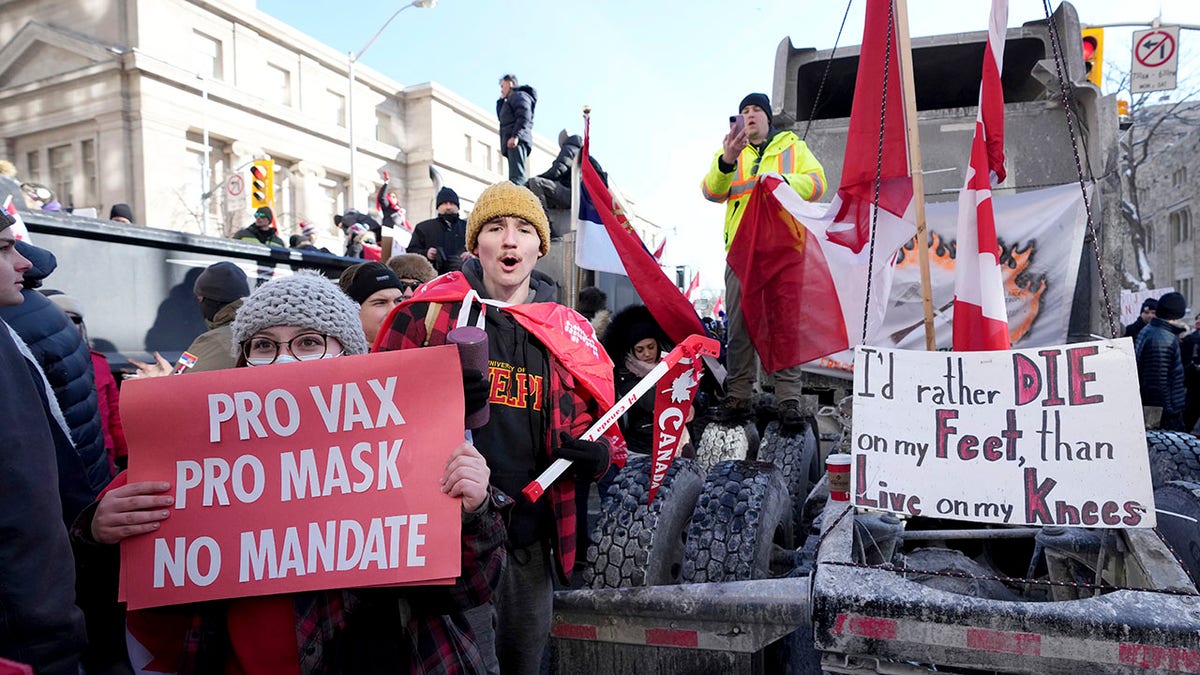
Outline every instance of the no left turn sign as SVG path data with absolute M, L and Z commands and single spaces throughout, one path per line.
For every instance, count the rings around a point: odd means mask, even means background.
M 226 188 L 229 196 L 235 198 L 242 195 L 245 187 L 244 178 L 238 174 L 232 174 L 226 181 Z
M 1131 93 L 1141 93 L 1174 89 L 1176 86 L 1179 45 L 1179 26 L 1164 26 L 1158 28 L 1134 32 L 1133 37 L 1133 63 L 1131 69 Z

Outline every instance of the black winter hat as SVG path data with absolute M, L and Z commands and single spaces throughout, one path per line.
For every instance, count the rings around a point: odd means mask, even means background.
M 772 123 L 772 111 L 770 101 L 767 95 L 763 93 L 751 93 L 743 98 L 738 107 L 738 113 L 748 105 L 755 105 L 764 111 L 768 120 L 768 124 Z
M 1187 304 L 1183 295 L 1177 292 L 1169 292 L 1159 298 L 1156 313 L 1157 317 L 1168 321 L 1181 319 L 1185 315 L 1187 308 Z
M 452 203 L 458 208 L 460 205 L 459 197 L 454 190 L 448 187 L 443 187 L 437 194 L 435 207 L 447 202 Z
M 109 219 L 113 220 L 118 217 L 122 217 L 133 223 L 133 213 L 131 207 L 125 203 L 115 203 L 110 210 Z
M 193 288 L 195 295 L 218 302 L 227 303 L 249 296 L 250 292 L 247 275 L 241 268 L 231 262 L 221 261 L 210 266 L 201 273 L 197 278 Z
M 1143 301 L 1141 308 L 1141 311 L 1151 310 L 1153 311 L 1157 310 L 1158 300 L 1154 298 L 1148 298 Z

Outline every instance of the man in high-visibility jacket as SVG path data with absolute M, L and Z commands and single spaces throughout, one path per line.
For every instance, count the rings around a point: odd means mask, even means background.
M 807 146 L 794 132 L 773 129 L 769 98 L 764 93 L 750 93 L 741 102 L 738 108 L 745 124 L 733 123 L 702 184 L 703 195 L 710 201 L 726 204 L 724 242 L 727 253 L 737 231 L 751 192 L 761 174 L 779 173 L 804 200 L 815 201 L 824 194 L 826 187 L 825 171 Z M 726 409 L 733 417 L 748 412 L 750 396 L 756 373 L 755 351 L 745 327 L 741 311 L 740 282 L 727 264 L 725 275 L 728 329 L 726 389 L 728 393 Z M 792 427 L 802 422 L 800 407 L 801 372 L 798 366 L 774 372 L 781 422 Z

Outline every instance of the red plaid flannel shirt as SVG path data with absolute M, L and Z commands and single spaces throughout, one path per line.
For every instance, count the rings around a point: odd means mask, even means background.
M 546 400 L 554 404 L 547 407 L 550 416 L 546 449 L 548 460 L 559 443 L 560 432 L 565 431 L 573 438 L 579 438 L 602 412 L 594 399 L 582 394 L 582 387 L 576 387 L 576 378 L 551 354 Z M 426 328 L 429 303 L 418 302 L 399 306 L 388 317 L 375 344 L 376 352 L 446 344 L 448 332 L 453 328 L 461 303 L 443 303 L 430 331 Z M 545 494 L 550 499 L 557 529 L 556 555 L 557 571 L 562 581 L 569 580 L 576 556 L 577 518 L 574 481 L 563 479 L 552 484 Z M 608 444 L 608 440 L 602 437 L 599 441 Z

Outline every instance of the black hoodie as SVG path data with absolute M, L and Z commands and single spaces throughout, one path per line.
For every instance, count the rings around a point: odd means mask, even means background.
M 485 313 L 485 329 L 488 336 L 490 379 L 492 386 L 489 423 L 474 432 L 475 445 L 486 459 L 491 473 L 491 483 L 518 502 L 511 513 L 509 528 L 510 542 L 513 549 L 526 547 L 538 541 L 549 541 L 554 537 L 555 529 L 549 499 L 531 503 L 518 497 L 522 489 L 547 467 L 545 446 L 549 425 L 547 393 L 550 362 L 546 348 L 534 338 L 508 313 L 489 307 Z M 558 287 L 548 276 L 536 271 L 530 280 L 531 297 L 528 302 L 554 302 Z M 482 266 L 478 259 L 471 259 L 464 265 L 463 272 L 468 281 L 481 297 L 488 298 L 482 279 Z M 471 313 L 471 326 L 480 314 L 478 304 Z

